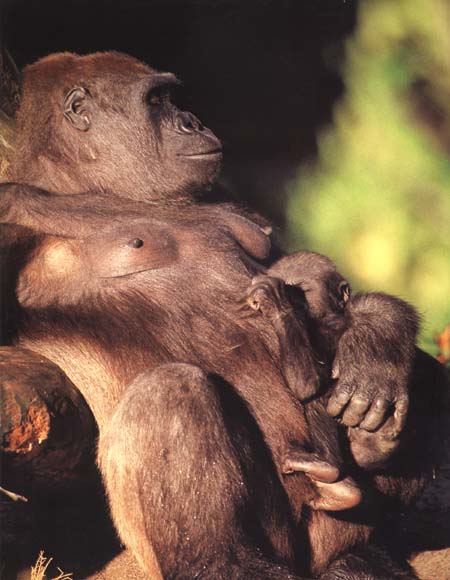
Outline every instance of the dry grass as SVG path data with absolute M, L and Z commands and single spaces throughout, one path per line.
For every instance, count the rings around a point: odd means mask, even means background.
M 31 572 L 31 576 L 30 580 L 47 580 L 46 572 L 49 566 L 53 559 L 45 557 L 43 552 L 40 552 L 36 564 L 32 567 Z M 59 575 L 49 580 L 73 580 L 71 573 L 67 574 L 63 572 L 58 568 L 59 572 Z

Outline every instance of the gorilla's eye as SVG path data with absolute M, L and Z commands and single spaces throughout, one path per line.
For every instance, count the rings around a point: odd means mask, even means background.
M 149 104 L 154 107 L 158 107 L 162 105 L 163 99 L 161 93 L 157 92 L 152 92 L 149 97 L 148 100 Z
M 147 102 L 151 109 L 158 109 L 162 107 L 170 98 L 170 94 L 168 88 L 165 86 L 161 86 L 152 89 L 147 96 Z
M 342 309 L 351 297 L 351 288 L 347 281 L 341 281 L 339 285 L 339 291 L 341 300 L 340 301 L 340 305 Z

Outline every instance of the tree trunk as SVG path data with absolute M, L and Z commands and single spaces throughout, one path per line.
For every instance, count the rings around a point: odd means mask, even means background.
M 0 451 L 2 466 L 2 487 L 11 492 L 26 496 L 42 489 L 47 492 L 75 481 L 79 476 L 85 462 L 92 462 L 96 433 L 96 425 L 92 414 L 84 399 L 67 377 L 56 365 L 43 357 L 25 349 L 10 347 L 0 347 L 1 444 Z

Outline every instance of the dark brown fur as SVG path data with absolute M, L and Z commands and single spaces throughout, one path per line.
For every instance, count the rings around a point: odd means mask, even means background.
M 48 236 L 37 238 L 18 277 L 17 294 L 20 307 L 19 330 L 15 343 L 52 358 L 80 388 L 99 422 L 101 462 L 115 520 L 122 537 L 146 571 L 155 566 L 154 548 L 164 574 L 169 578 L 184 574 L 180 564 L 193 558 L 189 541 L 182 552 L 180 540 L 183 505 L 187 505 L 185 533 L 204 553 L 204 558 L 213 558 L 207 569 L 208 577 L 247 577 L 258 570 L 259 577 L 287 578 L 287 571 L 279 571 L 252 552 L 255 542 L 269 558 L 294 564 L 298 548 L 293 544 L 294 522 L 289 511 L 289 502 L 278 482 L 288 443 L 303 448 L 308 445 L 308 433 L 302 410 L 285 385 L 272 326 L 262 324 L 264 339 L 235 315 L 237 288 L 245 288 L 257 270 L 231 234 L 220 230 L 221 216 L 217 209 L 198 205 L 184 208 L 183 214 L 163 212 L 164 222 L 159 217 L 158 208 L 152 208 L 152 217 L 146 220 L 147 239 L 142 225 L 133 225 L 116 232 L 120 247 L 137 235 L 145 246 L 129 249 L 133 252 L 148 251 L 151 269 L 121 276 L 105 277 L 106 250 L 114 251 L 110 233 L 79 239 Z M 312 551 L 317 571 L 349 546 L 367 537 L 370 527 L 330 521 L 325 514 L 311 517 L 309 532 L 313 540 L 324 531 L 339 540 L 328 553 L 323 544 Z M 220 501 L 228 485 L 236 494 L 241 482 L 247 482 L 230 504 L 255 505 L 249 516 L 256 526 L 249 534 L 240 520 L 231 520 Z M 288 476 L 285 485 L 295 514 L 300 514 L 304 500 L 314 501 L 314 487 L 300 474 Z M 222 401 L 230 383 L 249 404 L 275 460 L 276 471 L 269 456 L 260 454 L 256 427 L 231 393 Z M 175 242 L 174 257 L 169 252 L 169 264 L 151 261 L 160 250 L 159 241 L 153 254 L 151 234 L 163 235 L 162 227 L 167 238 Z M 156 447 L 163 453 L 160 467 L 151 459 L 151 486 L 146 488 L 140 474 Z M 186 499 L 185 483 L 194 479 L 201 481 L 201 505 Z M 315 425 L 320 426 L 326 438 L 336 429 L 319 408 Z M 215 411 L 214 391 L 227 415 L 237 414 L 238 420 L 223 423 Z M 221 522 L 214 544 L 208 531 L 208 552 L 205 547 L 204 530 Z M 251 479 L 258 482 L 260 496 L 247 497 Z M 219 558 L 217 551 L 230 535 L 229 554 Z M 161 527 L 147 533 L 147 518 L 156 519 Z M 167 517 L 173 517 L 174 536 L 166 536 Z M 199 429 L 206 416 L 215 427 L 209 432 Z M 196 523 L 207 496 L 209 513 Z M 195 469 L 207 459 L 207 473 L 201 476 Z M 178 450 L 175 435 L 184 438 L 183 448 Z M 170 470 L 166 460 L 173 452 L 176 458 Z M 232 469 L 228 458 L 237 456 L 238 464 Z M 234 558 L 239 563 L 235 573 L 229 568 Z M 159 493 L 168 496 L 160 507 Z M 206 395 L 202 410 L 195 410 Z M 198 225 L 192 230 L 194 214 Z M 221 449 L 217 459 L 212 450 Z M 218 506 L 213 508 L 216 493 Z M 188 469 L 188 452 L 192 463 Z
M 315 574 L 327 568 L 329 562 L 357 544 L 364 545 L 377 517 L 365 511 L 362 524 L 350 518 L 335 519 L 323 512 L 311 512 L 298 528 L 293 513 L 300 514 L 305 500 L 314 496 L 314 487 L 303 474 L 291 475 L 280 485 L 280 460 L 286 440 L 305 445 L 308 435 L 302 408 L 286 385 L 272 325 L 263 328 L 264 340 L 237 321 L 233 305 L 252 277 L 263 269 L 255 260 L 264 260 L 268 253 L 267 235 L 255 224 L 227 208 L 190 205 L 188 198 L 215 178 L 220 160 L 218 140 L 192 116 L 178 112 L 163 96 L 163 106 L 152 104 L 155 83 L 173 83 L 171 75 L 161 75 L 132 59 L 115 54 L 93 55 L 83 58 L 65 54 L 39 62 L 26 70 L 23 102 L 18 118 L 19 140 L 8 179 L 27 186 L 5 186 L 0 202 L 1 221 L 29 228 L 12 248 L 11 257 L 19 255 L 17 292 L 19 315 L 13 341 L 45 355 L 62 367 L 84 394 L 100 425 L 100 462 L 118 530 L 148 575 L 156 578 L 161 569 L 166 578 L 293 578 L 288 569 L 306 569 L 308 546 L 301 531 L 308 531 Z M 365 560 L 360 554 L 354 561 L 341 560 L 344 578 L 404 578 L 393 563 L 379 560 L 376 572 L 369 552 Z M 393 497 L 406 489 L 405 475 L 394 475 L 377 483 Z M 143 271 L 134 253 L 157 244 L 144 261 L 151 267 Z M 230 384 L 247 400 L 268 445 L 266 449 L 254 420 Z M 112 273 L 104 253 L 113 244 Z M 332 425 L 322 423 L 324 438 Z M 368 475 L 367 488 L 374 487 Z

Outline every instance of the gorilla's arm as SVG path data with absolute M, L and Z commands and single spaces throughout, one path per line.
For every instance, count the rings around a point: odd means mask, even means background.
M 12 183 L 1 183 L 0 188 L 0 223 L 16 224 L 30 229 L 37 234 L 44 234 L 74 237 L 84 237 L 90 235 L 98 229 L 110 228 L 124 223 L 123 220 L 131 219 L 135 221 L 142 217 L 142 212 L 145 207 L 149 211 L 148 205 L 144 203 L 134 202 L 112 195 L 90 192 L 73 195 L 52 193 L 32 186 Z
M 390 410 L 393 411 L 394 420 L 392 436 L 398 436 L 402 430 L 406 420 L 409 399 L 408 386 L 415 355 L 415 346 L 419 323 L 417 314 L 411 306 L 398 298 L 381 293 L 359 294 L 351 298 L 346 307 L 350 323 L 338 343 L 331 376 L 337 380 L 328 405 L 328 411 L 333 417 L 342 414 L 342 423 L 353 428 L 357 426 L 369 431 L 374 431 L 380 427 Z
M 35 234 L 43 234 L 66 237 L 85 238 L 99 231 L 114 231 L 129 223 L 137 225 L 146 223 L 153 215 L 156 207 L 162 219 L 172 217 L 180 212 L 189 213 L 194 216 L 193 227 L 199 218 L 193 205 L 179 201 L 175 205 L 170 201 L 164 204 L 150 200 L 146 201 L 139 201 L 104 192 L 89 192 L 77 194 L 58 194 L 28 185 L 8 182 L 0 184 L 0 227 L 4 224 L 12 224 L 28 229 Z M 259 225 L 250 217 L 246 217 L 241 209 L 230 204 L 222 207 L 211 205 L 204 209 L 204 214 L 208 214 L 208 219 L 215 224 L 217 228 L 226 229 L 229 233 L 251 257 L 257 260 L 266 260 L 269 254 L 271 245 L 270 238 L 271 228 Z
M 281 279 L 264 275 L 258 275 L 253 278 L 251 285 L 246 291 L 241 309 L 250 308 L 250 312 L 258 313 L 271 322 L 279 343 L 280 359 L 285 380 L 290 389 L 300 401 L 305 401 L 318 394 L 320 389 L 320 378 L 316 368 L 316 362 L 302 315 L 301 309 L 296 306 L 288 292 L 288 288 Z

